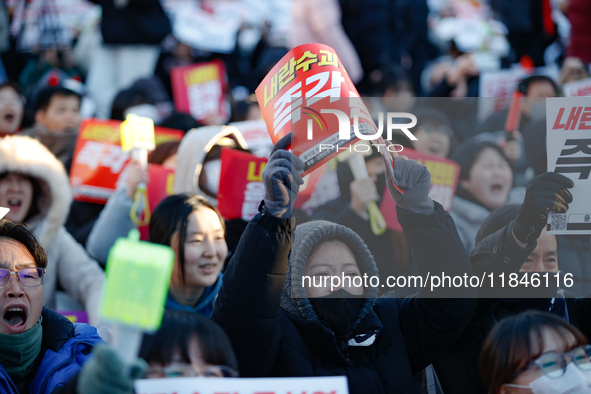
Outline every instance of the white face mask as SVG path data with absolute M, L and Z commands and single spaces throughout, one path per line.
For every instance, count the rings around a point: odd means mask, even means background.
M 217 159 L 206 162 L 203 166 L 202 170 L 205 174 L 208 182 L 204 185 L 208 191 L 213 194 L 217 194 L 219 187 L 221 172 L 221 159 Z
M 591 393 L 591 371 L 583 371 L 572 362 L 567 365 L 567 368 L 565 374 L 558 378 L 551 378 L 545 375 L 542 376 L 531 382 L 528 386 L 508 384 L 509 387 L 522 388 L 529 388 L 533 394 L 586 394 Z

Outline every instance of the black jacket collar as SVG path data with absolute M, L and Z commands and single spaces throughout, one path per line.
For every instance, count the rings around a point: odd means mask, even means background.
M 48 349 L 57 352 L 61 349 L 64 344 L 74 336 L 74 326 L 67 318 L 52 310 L 44 307 L 42 311 L 42 318 L 43 316 L 42 325 L 43 334 L 42 341 L 42 349 Z

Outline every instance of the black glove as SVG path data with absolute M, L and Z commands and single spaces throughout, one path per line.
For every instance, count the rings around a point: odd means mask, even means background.
M 271 152 L 269 160 L 262 173 L 262 178 L 265 190 L 264 204 L 266 208 L 273 216 L 285 218 L 290 217 L 293 204 L 296 200 L 300 185 L 304 183 L 302 178 L 298 172 L 304 168 L 304 162 L 292 153 L 286 150 L 294 135 L 290 133 L 278 141 Z
M 428 195 L 430 191 L 431 183 L 431 175 L 427 168 L 423 165 L 414 160 L 410 160 L 403 156 L 397 156 L 394 161 L 394 175 L 400 187 L 404 190 L 405 194 L 403 196 L 394 186 L 389 171 L 386 169 L 387 183 L 389 192 L 392 198 L 399 207 L 413 212 L 427 214 L 434 212 L 434 205 L 433 201 Z
M 546 225 L 549 212 L 565 213 L 568 209 L 568 205 L 573 199 L 572 194 L 566 189 L 574 187 L 574 182 L 565 176 L 556 173 L 546 172 L 532 179 L 528 184 L 526 191 L 526 195 L 517 218 L 514 220 L 512 228 L 514 236 L 520 241 L 531 246 L 538 238 Z

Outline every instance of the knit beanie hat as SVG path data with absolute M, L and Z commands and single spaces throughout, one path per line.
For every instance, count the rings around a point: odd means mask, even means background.
M 341 241 L 351 249 L 361 272 L 369 277 L 378 275 L 377 267 L 372 255 L 362 239 L 352 230 L 344 226 L 332 222 L 319 220 L 300 224 L 295 228 L 292 246 L 286 278 L 281 297 L 281 307 L 288 312 L 307 320 L 319 320 L 317 315 L 307 295 L 306 288 L 302 286 L 302 280 L 310 254 L 320 243 L 329 238 Z M 355 328 L 373 307 L 378 291 L 376 287 L 367 287 L 365 291 L 366 300 L 354 325 Z

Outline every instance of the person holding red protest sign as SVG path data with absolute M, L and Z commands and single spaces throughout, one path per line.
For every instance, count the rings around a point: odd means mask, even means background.
M 76 242 L 63 226 L 71 203 L 71 194 L 67 175 L 63 166 L 41 143 L 28 137 L 14 136 L 0 139 L 0 206 L 10 208 L 6 218 L 16 223 L 26 223 L 34 230 L 41 243 L 47 250 L 49 258 L 48 268 L 44 278 L 44 305 L 51 308 L 56 308 L 56 291 L 59 284 L 68 294 L 85 307 L 91 324 L 96 325 L 98 321 L 98 309 L 104 277 L 104 273 L 94 259 L 90 258 L 82 246 Z
M 438 298 L 422 298 L 426 289 L 421 289 L 418 297 L 402 299 L 392 298 L 376 298 L 378 287 L 361 287 L 342 284 L 335 286 L 305 284 L 304 278 L 339 276 L 357 277 L 378 275 L 376 265 L 367 247 L 357 234 L 344 226 L 323 221 L 313 221 L 294 227 L 291 209 L 303 181 L 299 173 L 305 164 L 292 153 L 285 150 L 291 142 L 291 133 L 276 143 L 263 174 L 265 197 L 259 213 L 249 224 L 225 273 L 222 287 L 215 302 L 212 319 L 225 329 L 235 350 L 242 376 L 348 376 L 349 393 L 404 393 L 409 390 L 414 375 L 421 371 L 454 340 L 468 322 L 476 305 L 472 289 L 437 289 L 431 295 Z M 452 220 L 439 204 L 429 198 L 430 175 L 426 167 L 413 160 L 397 157 L 395 161 L 395 176 L 405 195 L 400 194 L 392 185 L 390 192 L 397 203 L 398 217 L 408 237 L 420 271 L 435 273 L 444 270 L 447 275 L 471 273 L 471 267 Z

